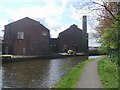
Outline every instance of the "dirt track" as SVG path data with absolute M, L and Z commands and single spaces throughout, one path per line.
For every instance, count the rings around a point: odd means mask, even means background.
M 77 88 L 102 88 L 102 86 L 100 82 L 100 79 L 99 78 L 97 68 L 98 70 L 98 63 L 99 59 L 97 59 L 91 62 L 85 67 L 84 71 L 79 80 L 77 86 Z

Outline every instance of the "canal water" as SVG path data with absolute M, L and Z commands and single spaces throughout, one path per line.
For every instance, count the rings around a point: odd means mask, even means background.
M 2 70 L 0 72 L 2 72 L 2 87 L 5 88 L 49 88 L 53 86 L 64 76 L 68 73 L 71 69 L 72 68 L 79 63 L 84 61 L 85 60 L 89 58 L 86 56 L 82 56 L 80 57 L 72 57 L 56 59 L 51 59 L 35 60 L 19 62 L 15 62 L 5 63 L 2 65 Z M 92 58 L 94 58 L 93 56 Z

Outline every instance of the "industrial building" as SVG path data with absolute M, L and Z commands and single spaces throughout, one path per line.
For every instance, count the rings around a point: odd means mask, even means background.
M 67 52 L 69 50 L 73 50 L 79 53 L 87 53 L 88 51 L 88 40 L 87 25 L 87 17 L 85 16 L 83 16 L 83 21 L 82 19 L 83 23 L 82 21 L 83 24 L 82 25 L 83 29 L 82 30 L 77 27 L 78 26 L 74 24 L 72 25 L 67 29 L 60 33 L 59 32 L 58 41 L 58 51 L 61 52 Z
M 3 50 L 3 54 L 7 54 L 20 55 L 44 55 L 49 54 L 49 45 L 50 33 L 48 29 L 41 24 L 39 22 L 27 17 L 26 17 L 22 19 L 11 23 L 7 25 L 5 25 L 4 36 Z
M 62 32 L 60 32 L 58 38 L 50 38 L 50 30 L 49 30 L 44 26 L 37 21 L 34 20 L 30 18 L 26 17 L 17 21 L 11 23 L 7 25 L 5 25 L 4 35 L 2 51 L 3 54 L 21 55 L 48 55 L 51 53 L 67 52 L 69 50 L 73 50 L 77 52 L 78 53 L 87 53 L 88 51 L 88 41 L 87 24 L 87 17 L 85 16 L 83 16 L 82 25 L 82 30 L 78 28 L 78 26 L 74 24 L 72 25 L 67 29 Z

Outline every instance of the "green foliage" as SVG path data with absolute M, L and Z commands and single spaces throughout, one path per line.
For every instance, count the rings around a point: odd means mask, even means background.
M 98 49 L 99 54 L 104 54 L 105 55 L 107 51 L 101 47 L 99 48 Z
M 114 63 L 108 58 L 103 58 L 103 59 L 99 61 L 98 66 L 98 71 L 100 76 L 101 82 L 104 88 L 118 88 L 118 64 Z
M 98 54 L 98 50 L 89 50 L 89 54 L 92 55 L 97 55 Z
M 101 37 L 100 42 L 102 43 L 102 47 L 101 50 L 105 51 L 107 53 L 111 56 L 114 56 L 115 53 L 119 58 L 120 50 L 120 22 L 119 21 L 115 21 L 111 27 L 105 29 L 103 35 Z M 120 16 L 117 17 L 120 18 Z
M 103 35 L 102 35 L 101 39 L 102 45 L 105 49 L 110 49 L 108 48 L 112 49 L 116 49 L 118 46 L 118 33 L 119 29 L 115 26 L 117 26 L 116 23 L 112 26 L 114 27 L 108 28 L 106 28 Z
M 75 88 L 76 85 L 78 80 L 79 80 L 80 75 L 82 74 L 83 70 L 87 63 L 88 63 L 92 60 L 93 60 L 92 58 L 91 60 L 87 60 L 81 63 L 76 66 L 64 77 L 62 79 L 56 86 L 55 88 Z

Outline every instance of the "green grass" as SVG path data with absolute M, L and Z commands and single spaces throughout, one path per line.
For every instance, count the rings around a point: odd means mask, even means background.
M 98 71 L 101 81 L 102 84 L 104 88 L 118 88 L 118 65 L 117 64 L 112 62 L 110 58 L 106 57 L 104 58 L 98 62 Z
M 86 65 L 87 64 L 92 60 L 93 60 L 95 59 L 92 59 L 88 60 L 87 60 L 83 62 L 78 64 L 78 65 L 73 68 L 72 69 L 66 76 L 61 79 L 59 83 L 57 83 L 57 86 L 56 84 L 54 88 L 76 88 L 77 82 L 79 80 L 81 73 L 82 75 L 83 70 Z

